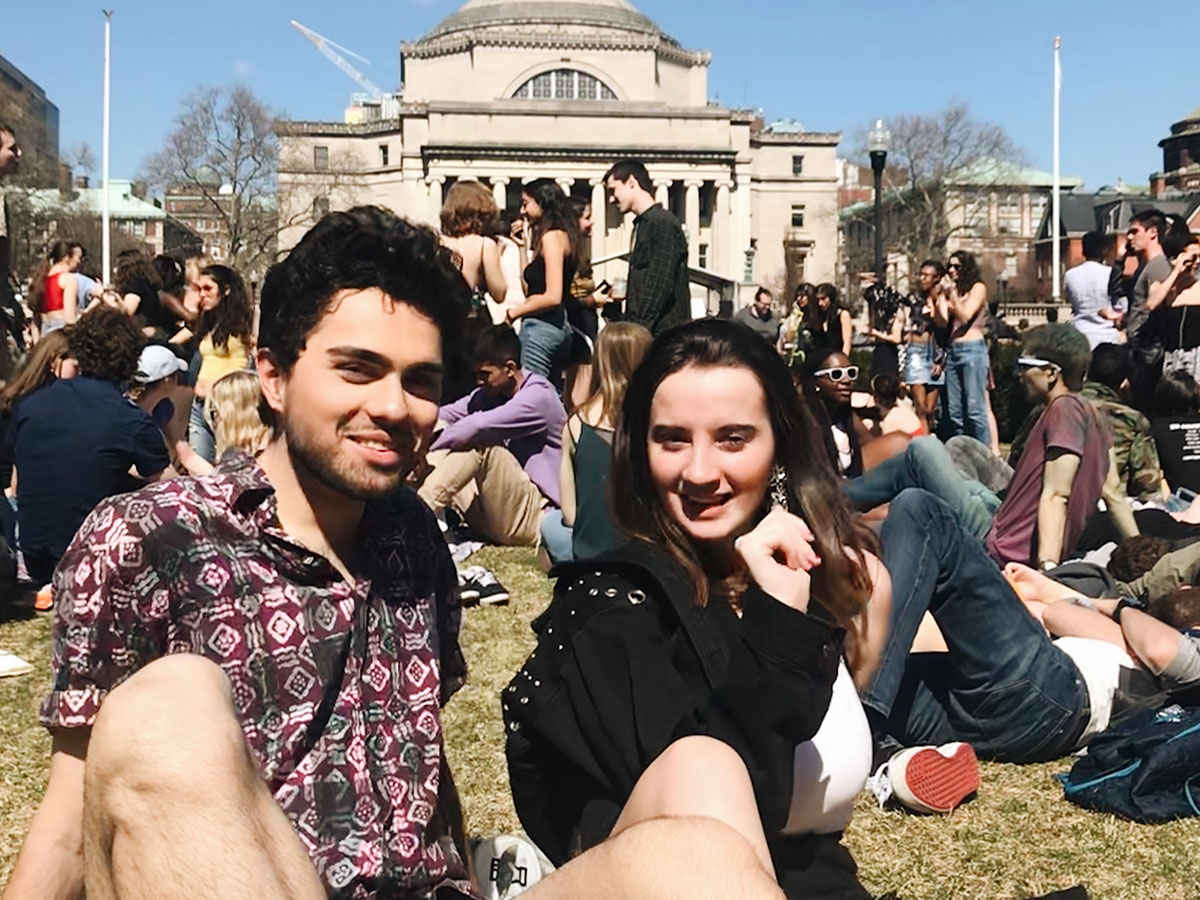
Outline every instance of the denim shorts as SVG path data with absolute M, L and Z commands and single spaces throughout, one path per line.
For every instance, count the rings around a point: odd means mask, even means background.
M 913 385 L 920 385 L 943 386 L 945 379 L 944 370 L 937 378 L 933 377 L 932 370 L 937 350 L 936 344 L 931 340 L 924 343 L 911 343 L 904 346 L 903 378 L 906 384 Z

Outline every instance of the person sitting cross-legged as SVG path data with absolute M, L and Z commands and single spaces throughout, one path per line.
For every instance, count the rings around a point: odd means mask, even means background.
M 500 545 L 537 546 L 545 509 L 560 506 L 559 472 L 562 449 L 561 435 L 567 414 L 550 380 L 520 368 L 521 345 L 509 326 L 493 326 L 478 335 L 473 353 L 478 388 L 460 400 L 440 408 L 439 419 L 445 426 L 432 443 L 427 472 L 417 493 L 438 514 L 452 507 L 479 536 Z

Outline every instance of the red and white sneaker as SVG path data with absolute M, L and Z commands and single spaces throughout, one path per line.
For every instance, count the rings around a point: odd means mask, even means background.
M 872 788 L 883 803 L 889 795 L 911 810 L 927 814 L 948 814 L 979 789 L 980 780 L 978 761 L 973 749 L 968 743 L 954 742 L 937 747 L 929 746 L 909 748 L 896 753 L 872 780 Z

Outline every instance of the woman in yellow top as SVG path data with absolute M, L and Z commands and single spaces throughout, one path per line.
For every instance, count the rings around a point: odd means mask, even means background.
M 189 441 L 194 450 L 210 462 L 215 462 L 215 446 L 213 433 L 203 414 L 203 401 L 208 395 L 212 384 L 225 375 L 248 367 L 253 346 L 252 333 L 252 307 L 243 279 L 229 267 L 217 264 L 202 269 L 196 282 L 199 294 L 200 312 L 196 327 L 200 365 L 194 390 L 199 402 L 193 403 L 189 429 Z

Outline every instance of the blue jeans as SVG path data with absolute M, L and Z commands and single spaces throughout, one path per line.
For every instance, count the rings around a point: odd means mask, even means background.
M 945 385 L 948 414 L 953 434 L 966 434 L 990 446 L 991 440 L 987 411 L 987 376 L 989 365 L 988 347 L 985 340 L 955 342 L 950 345 L 945 370 Z
M 906 490 L 894 501 L 881 533 L 883 561 L 893 580 L 888 639 L 880 665 L 861 701 L 887 722 L 887 732 L 906 746 L 968 741 L 981 756 L 1012 762 L 1050 761 L 1073 751 L 1090 717 L 1089 695 L 1076 666 L 1025 609 L 983 547 L 963 529 L 948 506 L 924 490 Z M 931 612 L 945 639 L 949 653 L 909 654 L 924 612 Z
M 571 562 L 574 558 L 573 551 L 573 528 L 564 524 L 562 510 L 555 508 L 547 508 L 544 513 L 541 525 L 541 536 L 542 544 L 554 565 Z
M 561 387 L 563 372 L 568 361 L 571 344 L 571 333 L 565 323 L 565 314 L 560 309 L 557 319 L 547 319 L 527 317 L 522 322 L 519 338 L 522 350 L 521 364 L 524 369 L 546 377 L 557 387 Z M 555 324 L 560 318 L 561 324 Z
M 856 478 L 842 481 L 843 492 L 858 509 L 866 511 L 892 501 L 906 489 L 919 488 L 929 492 L 948 505 L 961 525 L 970 533 L 982 541 L 986 537 L 1000 503 L 999 498 L 981 484 L 961 477 L 944 445 L 934 437 L 928 436 L 912 440 L 904 453 L 890 458 Z
M 194 397 L 192 403 L 189 419 L 189 443 L 193 450 L 208 462 L 215 463 L 215 437 L 211 427 L 204 417 L 204 408 L 205 402 L 202 398 Z

